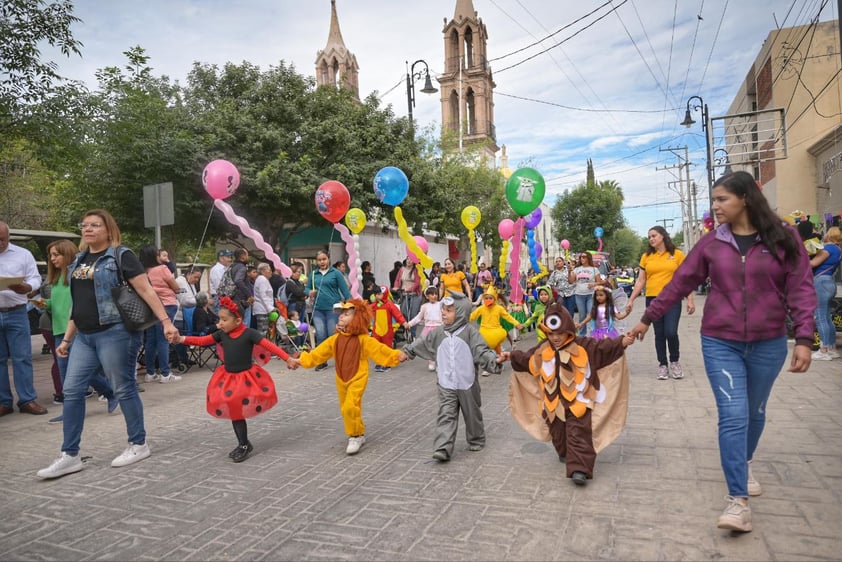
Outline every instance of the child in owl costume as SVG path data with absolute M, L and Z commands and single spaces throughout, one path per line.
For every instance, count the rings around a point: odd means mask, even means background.
M 462 293 L 453 293 L 442 300 L 442 324 L 404 348 L 402 360 L 418 356 L 436 363 L 439 403 L 433 458 L 440 462 L 447 462 L 452 457 L 460 409 L 465 423 L 465 431 L 470 451 L 479 451 L 485 446 L 485 435 L 481 409 L 481 398 L 477 367 L 496 373 L 501 371 L 502 358 L 489 348 L 473 323 L 469 322 L 471 303 Z
M 583 485 L 592 477 L 597 452 L 616 438 L 624 427 L 628 403 L 628 371 L 625 359 L 625 348 L 635 340 L 630 336 L 599 340 L 577 335 L 575 324 L 567 309 L 555 302 L 547 307 L 540 328 L 548 338 L 528 351 L 515 350 L 507 355 L 512 364 L 513 372 L 510 388 L 510 405 L 513 417 L 530 435 L 544 441 L 551 440 L 561 461 L 566 463 L 566 475 L 577 485 Z

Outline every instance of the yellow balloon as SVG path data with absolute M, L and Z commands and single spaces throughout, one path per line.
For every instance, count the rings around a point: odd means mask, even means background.
M 463 224 L 467 229 L 472 230 L 478 226 L 481 220 L 481 212 L 476 206 L 466 206 L 461 213 L 461 220 Z
M 365 212 L 358 208 L 350 208 L 345 216 L 345 221 L 346 225 L 353 234 L 358 234 L 364 230 L 367 221 Z

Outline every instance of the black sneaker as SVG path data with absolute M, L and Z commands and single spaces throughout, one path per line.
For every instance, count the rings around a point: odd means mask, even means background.
M 252 443 L 248 442 L 244 445 L 240 445 L 232 451 L 229 455 L 235 463 L 242 462 L 248 458 L 249 454 L 253 451 Z
M 327 362 L 321 364 L 316 366 L 314 370 L 316 371 L 320 371 L 324 370 L 328 368 L 328 366 Z
M 587 481 L 587 477 L 585 473 L 580 471 L 574 471 L 571 477 L 574 483 L 578 486 L 584 486 Z
M 64 399 L 64 395 L 62 394 L 54 394 L 53 400 L 53 404 L 58 405 L 64 404 L 63 403 Z

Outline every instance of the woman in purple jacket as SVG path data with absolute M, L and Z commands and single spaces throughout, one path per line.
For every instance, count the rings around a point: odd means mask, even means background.
M 805 372 L 810 366 L 813 335 L 813 313 L 817 303 L 808 256 L 795 231 L 784 224 L 771 209 L 754 178 L 746 172 L 734 172 L 717 180 L 712 191 L 713 209 L 719 226 L 696 245 L 676 272 L 672 280 L 648 307 L 632 334 L 641 339 L 651 323 L 659 318 L 674 304 L 709 278 L 710 293 L 706 300 L 701 329 L 702 349 L 706 372 L 717 403 L 720 457 L 728 488 L 728 505 L 718 521 L 718 528 L 749 532 L 752 528 L 748 497 L 762 494 L 760 485 L 751 473 L 751 462 L 764 427 L 766 404 L 773 384 L 787 357 L 786 315 L 789 309 L 794 325 L 796 340 L 789 372 Z

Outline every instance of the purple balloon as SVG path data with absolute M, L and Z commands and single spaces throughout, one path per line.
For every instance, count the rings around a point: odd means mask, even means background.
M 532 229 L 536 228 L 542 219 L 542 212 L 540 207 L 536 207 L 530 214 L 526 219 L 525 223 L 526 227 Z
M 536 242 L 534 248 L 535 253 L 537 259 L 540 259 L 541 255 L 542 255 L 543 249 L 542 245 L 538 242 Z
M 298 329 L 302 333 L 306 333 L 309 329 L 309 325 L 305 322 L 301 322 Z

